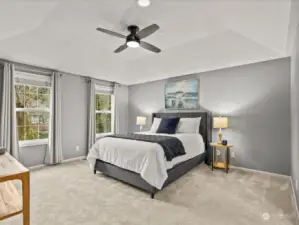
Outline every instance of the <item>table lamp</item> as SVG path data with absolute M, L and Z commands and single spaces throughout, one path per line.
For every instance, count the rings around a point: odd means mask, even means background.
M 142 130 L 142 126 L 146 124 L 146 117 L 138 116 L 137 115 L 136 124 L 140 126 L 140 133 Z
M 218 137 L 218 143 L 222 144 L 222 135 L 223 137 L 221 130 L 223 128 L 227 128 L 228 126 L 228 118 L 226 117 L 214 117 L 213 120 L 213 127 L 215 128 L 219 128 Z

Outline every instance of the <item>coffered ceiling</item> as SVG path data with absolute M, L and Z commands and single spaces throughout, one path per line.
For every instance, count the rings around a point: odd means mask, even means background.
M 135 0 L 7 0 L 0 0 L 0 58 L 57 69 L 67 72 L 128 84 L 133 84 L 167 78 L 181 75 L 218 69 L 284 57 L 290 55 L 291 44 L 298 17 L 290 0 L 152 0 L 150 7 L 142 8 L 137 5 Z M 142 28 L 153 23 L 157 23 L 161 29 L 145 40 L 163 49 L 160 54 L 152 53 L 141 48 L 127 50 L 118 54 L 112 53 L 116 48 L 123 44 L 123 40 L 96 31 L 98 25 L 127 35 L 126 26 L 134 24 Z

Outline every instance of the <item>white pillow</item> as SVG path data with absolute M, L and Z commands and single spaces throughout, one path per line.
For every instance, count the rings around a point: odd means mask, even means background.
M 176 132 L 177 133 L 199 133 L 199 128 L 201 120 L 201 117 L 198 117 L 194 118 L 180 118 L 180 120 L 177 127 Z
M 159 127 L 161 120 L 161 118 L 157 118 L 155 117 L 151 127 L 150 130 L 151 133 L 156 133 Z

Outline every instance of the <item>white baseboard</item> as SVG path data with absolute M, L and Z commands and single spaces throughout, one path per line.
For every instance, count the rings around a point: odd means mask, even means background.
M 293 179 L 291 178 L 290 177 L 291 183 L 293 194 L 293 201 L 295 204 L 297 216 L 297 217 L 299 221 L 299 213 L 297 200 L 296 193 L 294 187 Z
M 46 167 L 46 164 L 42 164 L 42 165 L 33 166 L 28 168 L 31 172 L 32 171 L 40 169 Z
M 86 156 L 82 156 L 80 157 L 72 158 L 65 160 L 62 161 L 62 165 L 64 163 L 68 163 L 81 160 L 85 160 L 86 158 Z M 30 171 L 37 170 L 47 166 L 46 164 L 42 164 L 42 165 L 33 166 L 28 168 Z M 59 165 L 58 163 L 57 165 Z
M 230 164 L 231 168 L 236 169 L 247 171 L 253 172 L 256 173 L 261 173 L 270 175 L 275 176 L 283 177 L 289 179 L 290 179 L 290 176 L 281 174 L 274 173 L 263 171 L 251 169 L 242 167 L 239 167 L 231 165 Z
M 67 159 L 62 161 L 62 163 L 67 163 L 81 160 L 85 160 L 86 158 L 86 156 L 83 156 L 74 158 Z

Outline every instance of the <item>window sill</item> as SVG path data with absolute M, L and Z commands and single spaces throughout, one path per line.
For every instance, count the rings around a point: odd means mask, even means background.
M 108 135 L 112 135 L 114 133 L 111 132 L 109 133 L 102 133 L 96 134 L 96 139 L 98 139 L 104 137 Z
M 48 139 L 44 139 L 40 140 L 33 140 L 23 141 L 19 141 L 19 147 L 27 147 L 34 146 L 47 145 L 48 143 Z

